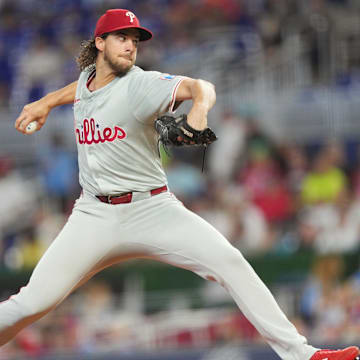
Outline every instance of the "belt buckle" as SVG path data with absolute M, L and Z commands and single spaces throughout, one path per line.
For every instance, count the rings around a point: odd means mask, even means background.
M 114 196 L 111 195 L 107 195 L 107 202 L 110 204 L 112 204 L 111 198 Z

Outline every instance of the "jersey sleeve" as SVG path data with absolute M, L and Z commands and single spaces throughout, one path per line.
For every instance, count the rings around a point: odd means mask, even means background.
M 181 82 L 186 77 L 166 74 L 155 71 L 144 71 L 137 75 L 129 85 L 129 99 L 133 113 L 138 120 L 145 123 L 166 112 L 173 112 L 178 105 L 175 100 L 177 90 Z

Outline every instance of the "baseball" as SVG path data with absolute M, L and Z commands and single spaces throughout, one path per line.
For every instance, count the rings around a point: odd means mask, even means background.
M 37 129 L 37 123 L 38 122 L 34 121 L 30 123 L 29 123 L 26 128 L 26 132 L 27 134 L 31 134 L 35 132 Z

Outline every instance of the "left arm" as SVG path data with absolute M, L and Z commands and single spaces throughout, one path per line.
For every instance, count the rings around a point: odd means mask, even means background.
M 18 117 L 15 122 L 15 128 L 20 132 L 26 134 L 26 126 L 33 121 L 37 121 L 37 131 L 44 125 L 49 114 L 52 109 L 58 106 L 69 104 L 73 103 L 75 98 L 76 91 L 77 85 L 77 81 L 75 81 L 70 84 L 60 89 L 50 93 L 38 100 L 29 104 L 25 105 L 22 111 Z
M 190 126 L 196 130 L 204 130 L 207 126 L 207 115 L 210 109 L 215 105 L 216 99 L 215 86 L 211 83 L 205 80 L 197 79 L 185 78 L 180 84 L 176 94 L 176 101 L 192 100 L 193 104 L 191 109 L 187 117 L 187 121 Z

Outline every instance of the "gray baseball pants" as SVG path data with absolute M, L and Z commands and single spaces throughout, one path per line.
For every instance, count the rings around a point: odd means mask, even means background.
M 187 209 L 168 191 L 152 197 L 147 193 L 134 193 L 132 202 L 127 204 L 111 205 L 103 203 L 86 192 L 77 201 L 67 223 L 36 266 L 28 283 L 18 294 L 0 304 L 0 345 L 4 344 L 14 337 L 21 329 L 38 319 L 62 302 L 70 293 L 102 269 L 130 258 L 148 258 L 157 260 L 190 270 L 204 278 L 215 280 L 229 292 L 242 312 L 282 359 L 301 360 L 308 360 L 318 349 L 308 345 L 306 339 L 300 335 L 278 306 L 272 295 L 239 251 L 230 244 L 219 232 L 203 219 Z

